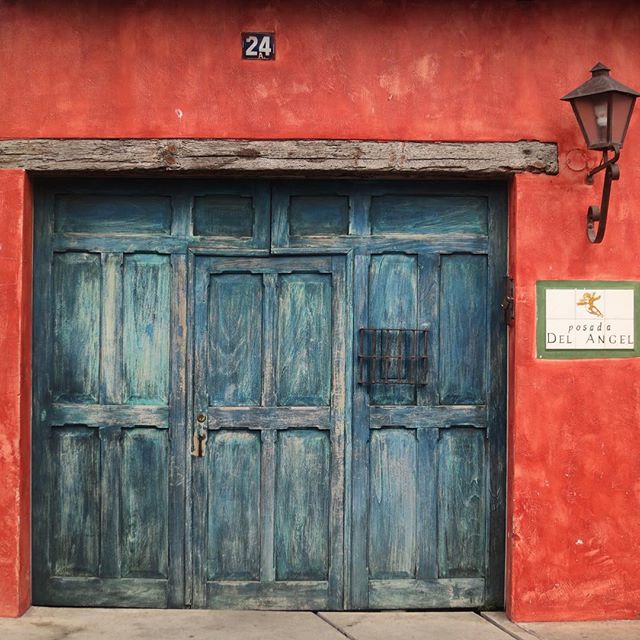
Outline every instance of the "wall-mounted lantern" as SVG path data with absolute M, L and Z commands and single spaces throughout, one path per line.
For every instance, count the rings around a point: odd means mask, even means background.
M 620 83 L 609 75 L 610 69 L 600 62 L 591 69 L 592 77 L 577 88 L 560 99 L 570 102 L 583 134 L 588 148 L 592 150 L 601 150 L 603 154 L 602 163 L 587 174 L 587 182 L 591 184 L 596 173 L 605 170 L 605 178 L 601 206 L 590 206 L 587 215 L 587 236 L 592 243 L 601 243 L 605 233 L 611 186 L 612 180 L 618 180 L 620 175 L 617 163 L 627 130 L 638 92 Z

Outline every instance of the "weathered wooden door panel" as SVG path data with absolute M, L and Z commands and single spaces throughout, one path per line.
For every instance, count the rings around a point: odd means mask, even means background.
M 458 473 L 469 461 L 454 456 L 458 449 L 446 446 L 451 440 L 458 442 L 456 430 L 455 407 L 444 405 L 453 415 L 434 422 L 431 410 L 433 389 L 416 387 L 373 385 L 368 391 L 361 390 L 364 416 L 375 406 L 390 407 L 384 419 L 373 421 L 369 412 L 369 457 L 368 578 L 369 587 L 368 607 L 396 608 L 402 600 L 406 606 L 417 606 L 418 602 L 431 602 L 431 606 L 478 606 L 484 597 L 482 580 L 457 583 L 443 580 L 454 576 L 462 578 L 478 577 L 477 571 L 451 573 L 444 562 L 450 559 L 449 547 L 470 548 L 477 555 L 470 559 L 475 566 L 485 567 L 484 544 L 477 541 L 486 526 L 483 517 L 484 499 L 482 477 L 468 478 Z M 428 282 L 436 278 L 432 271 L 418 268 L 419 256 L 372 256 L 369 267 L 369 325 L 379 327 L 406 327 L 425 326 L 417 318 L 419 297 L 424 299 Z M 380 283 L 388 278 L 394 290 L 405 295 L 404 305 L 385 297 L 389 290 Z M 475 500 L 479 503 L 476 511 L 454 512 L 456 504 L 454 497 L 462 502 Z M 439 374 L 447 370 L 450 363 L 446 352 L 440 349 Z M 440 296 L 446 300 L 448 293 L 441 282 Z M 438 328 L 431 322 L 431 341 Z M 475 328 L 480 336 L 484 334 L 484 325 Z M 465 356 L 460 350 L 456 356 L 462 362 Z M 463 425 L 470 419 L 465 415 Z
M 369 250 L 355 248 L 354 277 L 355 316 L 354 359 L 358 361 L 357 329 L 427 329 L 428 370 L 419 384 L 394 384 L 394 371 L 401 371 L 395 360 L 386 365 L 392 383 L 355 384 L 354 391 L 351 586 L 349 608 L 407 608 L 496 606 L 502 601 L 501 544 L 503 538 L 501 506 L 504 465 L 498 462 L 504 449 L 504 328 L 499 319 L 500 284 L 505 270 L 504 202 L 495 191 L 488 190 L 486 197 L 417 194 L 415 187 L 396 186 L 375 192 L 363 206 L 364 228 L 378 235 Z M 438 234 L 447 234 L 453 244 L 458 237 L 462 248 L 471 236 L 477 244 L 474 253 L 430 245 Z M 406 240 L 397 250 L 393 238 Z
M 36 285 L 34 336 L 36 363 L 34 382 L 34 603 L 83 606 L 178 606 L 184 602 L 183 533 L 184 492 L 176 480 L 185 448 L 176 435 L 184 405 L 181 389 L 185 350 L 186 257 L 155 251 L 153 237 L 146 238 L 147 250 L 131 249 L 131 234 L 168 234 L 171 228 L 172 198 L 134 190 L 126 196 L 103 193 L 71 193 L 54 189 L 41 192 L 36 211 Z
M 194 606 L 221 607 L 319 609 L 342 607 L 345 392 L 345 267 L 343 258 L 195 258 L 195 335 L 194 414 L 207 422 L 205 457 L 194 459 L 193 507 L 194 533 Z
M 48 447 L 42 454 L 52 491 L 40 496 L 51 516 L 44 538 L 50 567 L 39 565 L 39 571 L 49 573 L 34 583 L 36 601 L 63 604 L 123 604 L 157 606 L 169 602 L 170 479 L 169 398 L 171 323 L 170 292 L 174 270 L 169 256 L 146 254 L 55 252 L 51 259 L 52 341 L 51 403 L 42 413 Z

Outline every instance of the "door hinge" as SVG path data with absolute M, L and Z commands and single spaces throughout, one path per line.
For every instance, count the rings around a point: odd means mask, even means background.
M 507 325 L 511 325 L 515 318 L 514 282 L 512 277 L 506 275 L 504 282 L 504 296 L 501 303 L 501 307 L 504 313 L 504 320 Z

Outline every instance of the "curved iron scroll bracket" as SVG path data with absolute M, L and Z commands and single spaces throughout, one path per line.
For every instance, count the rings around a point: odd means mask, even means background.
M 608 150 L 603 151 L 603 161 L 600 165 L 589 172 L 586 179 L 588 184 L 593 184 L 593 176 L 597 173 L 604 170 L 605 174 L 602 198 L 600 207 L 593 205 L 589 207 L 587 215 L 587 234 L 588 238 L 591 243 L 601 243 L 605 233 L 611 188 L 612 181 L 619 179 L 620 175 L 619 168 L 617 164 L 620 154 L 619 148 L 613 147 L 614 154 L 612 158 L 608 158 Z

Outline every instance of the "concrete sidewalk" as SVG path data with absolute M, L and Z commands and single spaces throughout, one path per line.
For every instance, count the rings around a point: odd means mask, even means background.
M 330 613 L 182 610 L 89 609 L 73 609 L 33 607 L 20 619 L 0 619 L 0 639 L 5 640 L 257 640 L 510 640 L 626 640 L 638 640 L 640 636 L 640 621 L 591 623 L 543 623 L 515 625 L 507 620 L 504 614 L 478 614 L 471 612 L 445 612 L 410 613 L 404 612 L 367 613 Z

